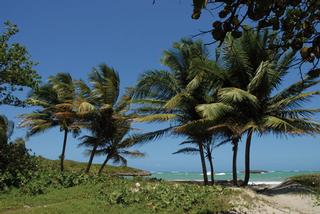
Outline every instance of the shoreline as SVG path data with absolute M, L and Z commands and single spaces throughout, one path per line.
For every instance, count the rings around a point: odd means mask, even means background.
M 265 188 L 269 189 L 274 188 L 280 186 L 286 182 L 287 181 L 252 181 L 248 183 L 248 187 L 251 187 L 255 189 L 265 189 Z M 165 182 L 172 183 L 190 184 L 197 185 L 203 185 L 203 180 L 188 180 L 176 179 L 174 180 L 164 180 Z M 232 180 L 215 180 L 215 185 L 219 185 L 229 187 L 234 187 L 233 182 Z M 241 182 L 240 179 L 239 182 Z
M 249 181 L 249 185 L 278 185 L 286 181 L 284 180 L 282 181 Z M 199 183 L 204 181 L 200 179 L 189 180 L 191 179 L 187 180 L 181 179 L 165 180 L 164 178 L 165 181 L 172 182 L 199 182 Z M 217 180 L 214 182 L 219 183 L 232 182 L 232 180 Z

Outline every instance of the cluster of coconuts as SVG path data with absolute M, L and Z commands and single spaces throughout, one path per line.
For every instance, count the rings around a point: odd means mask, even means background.
M 219 4 L 223 3 L 223 7 L 218 13 L 220 20 L 214 21 L 212 24 L 212 28 L 211 33 L 214 40 L 222 42 L 229 31 L 234 38 L 238 38 L 242 36 L 242 31 L 240 30 L 242 18 L 243 19 L 247 18 L 258 23 L 258 29 L 271 28 L 276 31 L 281 29 L 281 47 L 285 50 L 290 48 L 295 51 L 299 51 L 304 61 L 312 62 L 315 58 L 320 59 L 320 36 L 317 30 L 316 22 L 320 20 L 320 0 L 279 0 L 275 1 L 249 0 L 217 0 L 213 1 L 203 0 L 193 0 L 194 11 L 192 17 L 194 19 L 198 19 L 201 14 L 201 10 L 208 4 Z M 312 47 L 305 47 L 306 42 L 312 43 Z M 269 48 L 275 47 L 279 47 L 279 45 L 271 44 Z

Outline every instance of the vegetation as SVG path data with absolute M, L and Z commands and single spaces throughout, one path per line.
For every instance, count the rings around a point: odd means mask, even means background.
M 105 169 L 104 174 L 106 174 L 110 176 L 113 175 L 117 175 L 125 173 L 138 174 L 142 172 L 142 170 L 125 166 L 117 166 L 107 165 L 105 166 L 106 170 Z M 69 160 L 65 160 L 65 171 L 71 172 L 75 172 L 79 173 L 83 172 L 86 168 L 87 164 L 86 162 L 80 162 Z M 44 158 L 40 158 L 40 164 L 44 167 L 42 168 L 47 168 L 51 169 L 55 171 L 59 171 L 60 167 L 60 162 L 57 160 L 49 160 Z M 91 174 L 97 174 L 100 168 L 101 168 L 101 164 L 92 164 L 91 170 Z
M 300 51 L 302 61 L 317 62 L 313 68 L 317 68 L 320 57 L 320 38 L 319 27 L 320 3 L 316 0 L 290 0 L 274 1 L 244 0 L 240 1 L 236 0 L 221 0 L 217 1 L 199 0 L 193 0 L 193 9 L 192 19 L 199 19 L 203 9 L 209 10 L 211 14 L 218 14 L 212 24 L 212 29 L 202 33 L 212 33 L 213 40 L 223 42 L 229 32 L 235 38 L 240 38 L 245 30 L 244 25 L 247 24 L 258 29 L 271 29 L 280 33 L 280 43 L 269 40 L 268 45 L 268 49 L 287 51 L 287 50 Z
M 140 100 L 136 101 L 143 105 L 137 110 L 140 116 L 136 121 L 143 122 L 147 122 L 170 121 L 174 126 L 161 130 L 153 134 L 154 139 L 168 132 L 173 133 L 173 129 L 193 121 L 200 119 L 200 115 L 196 112 L 196 106 L 208 102 L 207 89 L 205 86 L 192 89 L 190 84 L 192 80 L 197 75 L 198 67 L 194 66 L 195 61 L 207 63 L 209 59 L 208 51 L 200 41 L 194 42 L 190 40 L 181 40 L 181 42 L 173 44 L 173 50 L 165 51 L 161 62 L 169 68 L 169 71 L 157 70 L 146 72 L 140 77 L 135 90 L 135 97 Z M 204 152 L 204 143 L 211 140 L 211 134 L 206 134 L 204 129 L 200 131 L 194 130 L 191 132 L 178 133 L 185 136 L 198 146 L 204 179 L 204 183 L 208 185 L 207 173 Z M 151 135 L 149 133 L 146 139 L 150 140 Z
M 18 31 L 17 26 L 8 21 L 5 24 L 5 31 L 0 34 L 0 105 L 3 104 L 17 106 L 21 106 L 26 105 L 21 98 L 13 93 L 17 91 L 22 91 L 26 87 L 35 88 L 39 85 L 40 77 L 37 72 L 32 68 L 37 64 L 30 59 L 30 55 L 25 47 L 18 43 L 12 43 L 11 39 Z
M 209 187 L 187 184 L 171 184 L 155 180 L 144 179 L 137 179 L 131 180 L 105 176 L 99 176 L 93 173 L 89 174 L 82 173 L 87 163 L 81 163 L 65 160 L 65 172 L 60 173 L 60 162 L 37 158 L 38 164 L 37 170 L 32 172 L 32 178 L 25 181 L 18 189 L 12 188 L 0 193 L 0 212 L 27 213 L 59 212 L 66 213 L 100 213 L 101 210 L 114 213 L 165 213 L 169 212 L 180 213 L 218 213 L 234 209 L 231 201 L 234 196 L 239 193 L 219 186 Z M 111 174 L 119 172 L 123 170 L 137 172 L 138 170 L 130 168 L 116 167 L 108 166 L 107 172 Z M 92 164 L 92 172 L 97 172 L 102 165 Z
M 29 105 L 42 107 L 41 109 L 30 113 L 21 115 L 22 120 L 20 124 L 20 127 L 28 128 L 27 137 L 42 133 L 50 129 L 55 127 L 59 127 L 64 134 L 62 150 L 60 157 L 61 162 L 60 167 L 61 171 L 65 170 L 63 163 L 64 163 L 66 148 L 68 133 L 71 132 L 76 136 L 80 133 L 80 127 L 75 124 L 76 118 L 76 113 L 74 109 L 73 104 L 75 97 L 75 89 L 73 81 L 71 76 L 67 73 L 59 73 L 55 76 L 49 77 L 48 83 L 33 91 L 27 101 Z
M 317 201 L 316 205 L 320 206 L 320 174 L 310 174 L 308 175 L 302 175 L 291 177 L 289 180 L 300 184 L 311 189 L 317 196 Z
M 269 0 L 264 3 L 253 1 L 222 1 L 225 7 L 219 15 L 227 20 L 214 22 L 213 37 L 219 41 L 224 41 L 216 50 L 215 59 L 211 56 L 205 45 L 200 41 L 184 39 L 173 44 L 172 49 L 164 51 L 161 61 L 168 70 L 152 70 L 143 73 L 134 88 L 128 88 L 124 94 L 120 97 L 120 80 L 117 70 L 103 63 L 89 72 L 88 81 L 76 80 L 68 73 L 60 73 L 49 77 L 47 83 L 38 86 L 39 77 L 33 69 L 34 64 L 31 60 L 25 48 L 18 44 L 8 44 L 9 39 L 18 31 L 14 25 L 6 23 L 8 29 L 0 37 L 1 46 L 0 85 L 0 104 L 23 106 L 27 104 L 35 108 L 33 112 L 21 115 L 20 127 L 27 128 L 27 137 L 43 133 L 52 128 L 59 128 L 63 135 L 63 139 L 60 160 L 52 161 L 30 155 L 22 138 L 11 141 L 10 137 L 13 131 L 13 123 L 4 116 L 0 116 L 0 192 L 0 212 L 41 213 L 45 211 L 86 213 L 99 211 L 127 213 L 156 212 L 171 213 L 216 213 L 229 211 L 233 208 L 230 199 L 237 192 L 217 186 L 208 186 L 207 162 L 209 162 L 211 173 L 211 183 L 214 184 L 214 148 L 228 143 L 232 144 L 232 160 L 233 184 L 247 186 L 250 178 L 250 162 L 252 137 L 271 133 L 279 136 L 298 135 L 315 135 L 320 133 L 320 123 L 315 118 L 320 108 L 311 109 L 305 106 L 306 102 L 319 95 L 320 91 L 312 89 L 319 83 L 320 70 L 316 68 L 317 64 L 300 80 L 284 88 L 282 84 L 293 63 L 296 52 L 300 48 L 303 59 L 312 62 L 311 58 L 318 57 L 319 35 L 316 31 L 318 23 L 313 23 L 318 12 L 316 1 L 290 1 L 287 7 Z M 177 135 L 186 138 L 180 145 L 187 146 L 175 152 L 200 155 L 204 185 L 170 184 L 155 180 L 133 180 L 113 177 L 124 172 L 140 174 L 140 170 L 127 167 L 127 157 L 143 157 L 144 153 L 132 149 L 134 146 L 158 139 L 166 135 Z M 88 163 L 81 163 L 65 160 L 67 140 L 70 133 L 80 140 L 79 146 L 86 146 L 89 157 Z M 248 7 L 244 16 L 259 22 L 259 27 L 273 26 L 274 32 L 258 30 L 242 26 L 236 15 L 241 5 Z M 241 139 L 245 139 L 245 180 L 240 183 L 237 177 L 237 163 L 238 145 Z M 132 126 L 132 122 L 164 122 L 165 128 L 145 133 L 136 133 Z M 293 27 L 278 35 L 276 30 L 285 26 L 288 18 L 296 20 L 295 14 L 311 9 L 315 14 L 302 14 L 299 21 L 303 26 L 302 35 L 298 36 L 300 28 L 293 23 Z M 292 180 L 320 192 L 318 175 L 293 177 Z M 33 89 L 26 102 L 13 95 L 14 91 L 28 87 Z M 201 10 L 209 1 L 194 1 L 195 10 L 193 17 L 199 18 Z M 103 155 L 105 159 L 102 164 L 93 164 L 95 155 Z M 124 165 L 121 167 L 106 166 L 111 161 Z M 301 46 L 310 40 L 314 43 L 305 50 Z M 287 35 L 295 36 L 293 40 L 280 40 Z M 274 15 L 279 13 L 279 17 L 275 19 Z M 85 134 L 79 137 L 82 130 Z M 307 51 L 307 57 L 303 51 Z
M 206 187 L 194 185 L 181 184 L 177 185 L 160 182 L 141 181 L 137 182 L 124 179 L 104 178 L 96 177 L 75 187 L 63 188 L 51 187 L 46 190 L 46 194 L 33 194 L 21 192 L 14 190 L 5 195 L 0 195 L 0 212 L 27 213 L 41 213 L 45 212 L 49 213 L 53 212 L 58 213 L 101 213 L 102 211 L 114 213 L 166 213 L 170 212 L 177 213 L 216 213 L 231 210 L 233 206 L 231 204 L 231 198 L 236 192 L 218 186 L 212 187 Z M 79 178 L 73 177 L 73 181 Z
M 223 61 L 222 68 L 218 73 L 212 68 L 213 75 L 219 76 L 223 85 L 215 88 L 216 92 L 215 96 L 217 101 L 210 104 L 203 104 L 196 107 L 204 119 L 187 124 L 180 128 L 180 130 L 197 130 L 201 127 L 206 127 L 214 131 L 226 132 L 225 128 L 230 130 L 235 139 L 246 134 L 246 149 L 245 178 L 244 185 L 248 184 L 250 173 L 250 151 L 251 139 L 255 131 L 261 134 L 268 133 L 273 133 L 279 135 L 293 135 L 314 134 L 319 133 L 320 127 L 318 122 L 313 122 L 311 117 L 320 109 L 306 109 L 301 107 L 303 102 L 314 96 L 319 95 L 319 91 L 312 91 L 306 92 L 306 90 L 318 83 L 319 74 L 305 77 L 305 79 L 293 84 L 283 90 L 277 91 L 277 89 L 282 82 L 292 61 L 293 54 L 288 54 L 281 57 L 280 53 L 271 51 L 266 48 L 267 37 L 269 37 L 267 31 L 262 35 L 253 31 L 246 31 L 246 34 L 240 40 L 235 40 L 229 35 L 225 45 L 221 51 Z M 206 82 L 208 78 L 204 78 Z
M 32 156 L 27 152 L 30 152 L 26 149 L 24 140 L 20 138 L 17 139 L 12 142 L 9 142 L 9 138 L 10 138 L 14 128 L 13 122 L 8 120 L 5 116 L 1 115 L 0 118 L 0 191 L 8 188 L 12 186 L 16 187 L 20 187 L 25 181 L 31 178 L 32 171 L 37 169 L 37 165 Z
M 290 180 L 294 181 L 303 185 L 306 186 L 316 189 L 318 191 L 320 191 L 320 174 L 310 174 L 308 175 L 302 175 L 291 177 Z
M 128 89 L 127 94 L 118 100 L 120 88 L 120 80 L 117 72 L 113 69 L 102 63 L 97 70 L 95 67 L 89 75 L 89 80 L 92 85 L 91 89 L 84 81 L 79 81 L 76 83 L 79 93 L 76 99 L 76 106 L 79 117 L 78 123 L 84 128 L 90 131 L 93 135 L 85 135 L 81 137 L 82 143 L 79 145 L 90 147 L 90 156 L 86 170 L 87 174 L 90 170 L 93 159 L 97 153 L 106 155 L 106 159 L 101 167 L 100 172 L 101 173 L 105 165 L 109 160 L 126 165 L 127 162 L 123 155 L 134 156 L 144 156 L 138 151 L 132 152 L 125 150 L 139 142 L 122 139 L 130 132 L 131 117 L 125 113 L 129 110 L 130 99 L 131 101 L 130 89 Z

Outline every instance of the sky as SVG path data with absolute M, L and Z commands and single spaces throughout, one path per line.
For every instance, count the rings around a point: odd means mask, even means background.
M 61 72 L 70 72 L 75 79 L 86 79 L 89 71 L 95 66 L 105 63 L 119 71 L 122 91 L 127 87 L 135 84 L 139 76 L 145 71 L 153 69 L 167 69 L 160 64 L 160 59 L 163 51 L 170 48 L 173 42 L 179 41 L 182 37 L 190 37 L 196 34 L 201 30 L 208 30 L 213 19 L 212 15 L 204 13 L 201 19 L 196 21 L 190 18 L 192 11 L 192 0 L 159 0 L 153 5 L 151 0 L 128 1 L 122 0 L 113 1 L 109 0 L 57 0 L 53 1 L 35 0 L 2 0 L 0 10 L 0 23 L 2 32 L 4 21 L 9 20 L 18 25 L 20 31 L 12 41 L 24 44 L 27 48 L 33 60 L 39 63 L 35 68 L 45 82 L 49 76 Z M 258 136 L 254 135 L 252 146 L 252 169 L 281 170 L 320 170 L 320 137 L 296 137 L 280 138 L 270 135 Z M 171 155 L 179 148 L 178 144 L 184 139 L 176 136 L 163 138 L 139 147 L 138 149 L 146 153 L 147 157 L 140 159 L 129 159 L 128 165 L 152 171 L 201 171 L 199 156 Z M 52 159 L 58 159 L 62 146 L 63 134 L 57 129 L 53 129 L 47 132 L 28 139 L 26 145 L 33 153 Z M 232 162 L 232 149 L 229 144 L 214 150 L 214 160 L 217 171 L 230 171 Z M 66 158 L 79 161 L 87 161 L 88 157 L 84 153 L 84 148 L 78 148 L 79 140 L 70 137 L 67 145 Z M 16 116 L 23 113 L 33 111 L 29 108 L 19 108 L 0 106 L 0 113 L 5 114 L 18 125 L 19 121 Z M 145 131 L 149 131 L 165 127 L 163 124 L 135 124 L 138 129 Z M 239 148 L 238 167 L 240 171 L 244 168 L 244 142 L 242 141 Z M 299 78 L 299 72 L 291 71 L 284 84 L 288 84 Z M 25 136 L 26 130 L 17 127 L 12 138 Z M 316 99 L 311 106 L 319 107 L 320 99 Z M 98 163 L 103 161 L 104 157 L 95 157 L 94 162 Z M 211 42 L 209 35 L 200 37 L 206 42 Z M 214 56 L 214 46 L 208 46 L 210 51 Z

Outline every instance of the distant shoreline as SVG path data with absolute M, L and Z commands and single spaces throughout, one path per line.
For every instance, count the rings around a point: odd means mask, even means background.
M 283 183 L 285 181 L 252 181 L 248 183 L 250 184 L 248 185 L 253 186 L 259 186 L 274 187 Z M 174 182 L 181 183 L 198 184 L 202 184 L 203 182 L 204 181 L 199 179 L 195 180 L 182 180 L 176 179 L 178 180 L 168 180 L 165 182 L 171 182 L 176 183 Z M 218 184 L 228 185 L 232 186 L 232 181 L 230 180 L 216 180 L 215 183 Z
M 291 177 L 299 175 L 312 174 L 320 174 L 320 171 L 293 171 L 287 172 L 289 171 L 267 171 L 269 172 L 256 173 L 252 173 L 251 176 L 250 182 L 249 184 L 253 186 L 258 185 L 262 185 L 273 186 L 278 185 L 285 181 Z M 196 172 L 153 172 L 151 176 L 152 177 L 157 179 L 161 179 L 165 181 L 180 182 L 190 182 L 192 183 L 203 182 L 202 173 Z M 232 180 L 232 172 L 216 172 L 214 178 L 215 180 L 225 182 Z M 243 174 L 238 172 L 238 179 L 243 181 Z M 211 177 L 209 173 L 208 172 L 208 177 Z

